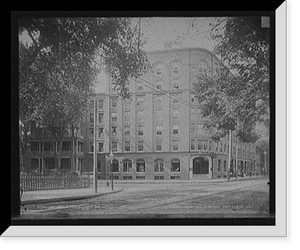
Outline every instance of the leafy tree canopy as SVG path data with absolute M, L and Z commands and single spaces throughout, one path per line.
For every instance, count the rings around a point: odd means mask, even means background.
M 216 126 L 225 133 L 231 130 L 235 130 L 239 138 L 245 142 L 253 142 L 257 140 L 258 136 L 255 130 L 256 121 L 269 120 L 269 42 L 268 35 L 257 24 L 257 18 L 232 17 L 234 18 L 221 18 L 218 24 L 212 27 L 212 37 L 219 40 L 219 42 L 214 51 L 220 55 L 222 63 L 227 66 L 221 69 L 221 73 L 210 77 L 201 75 L 199 76 L 198 81 L 195 85 L 195 93 L 198 97 L 199 102 L 203 111 L 203 116 L 209 118 L 208 126 Z M 226 23 L 222 26 L 219 24 Z
M 20 38 L 19 50 L 20 119 L 24 122 L 33 120 L 42 123 L 46 111 L 51 103 L 64 107 L 63 113 L 67 116 L 78 111 L 83 107 L 90 89 L 91 84 L 99 70 L 105 69 L 111 77 L 112 81 L 122 96 L 128 97 L 127 83 L 130 77 L 137 77 L 147 70 L 147 60 L 145 54 L 139 47 L 141 41 L 130 25 L 130 20 L 126 18 L 26 18 L 19 21 L 19 32 L 20 36 L 25 33 L 30 37 L 30 43 L 24 43 Z M 99 54 L 102 64 L 98 62 Z

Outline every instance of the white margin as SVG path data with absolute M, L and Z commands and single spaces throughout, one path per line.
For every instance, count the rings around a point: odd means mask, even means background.
M 287 128 L 286 124 L 287 120 L 287 79 L 286 75 L 287 55 L 287 45 L 286 41 L 287 37 L 287 1 L 284 1 L 276 11 L 276 50 L 275 54 L 276 60 L 276 226 L 10 226 L 1 236 L 83 236 L 169 236 L 212 236 L 216 237 L 221 236 L 255 236 L 259 237 L 278 236 L 287 236 L 287 157 Z

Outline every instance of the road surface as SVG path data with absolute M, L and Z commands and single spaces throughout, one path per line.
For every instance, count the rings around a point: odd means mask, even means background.
M 44 204 L 26 205 L 26 211 L 22 210 L 20 213 L 32 217 L 41 215 L 45 218 L 66 217 L 98 216 L 102 218 L 117 216 L 117 217 L 137 215 L 141 216 L 145 215 L 168 215 L 182 217 L 191 215 L 220 216 L 236 216 L 240 217 L 252 215 L 263 216 L 268 214 L 269 188 L 267 184 L 268 179 L 253 179 L 237 181 L 233 180 L 224 182 L 183 182 L 133 183 L 116 183 L 113 187 L 123 188 L 122 192 L 105 196 L 83 200 L 63 202 L 56 202 Z

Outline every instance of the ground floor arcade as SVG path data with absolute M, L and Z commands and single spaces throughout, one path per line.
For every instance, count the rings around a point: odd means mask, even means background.
M 208 180 L 220 178 L 227 178 L 228 174 L 228 156 L 219 154 L 179 152 L 175 153 L 118 153 L 114 154 L 114 158 L 111 164 L 107 153 L 98 154 L 97 161 L 97 173 L 99 179 L 108 179 L 112 178 L 116 180 Z M 244 176 L 254 172 L 255 161 L 241 159 L 235 168 L 235 160 L 232 159 L 230 171 L 231 176 L 235 176 L 236 171 L 239 176 Z M 83 174 L 93 174 L 93 155 L 90 154 L 85 156 L 81 170 Z

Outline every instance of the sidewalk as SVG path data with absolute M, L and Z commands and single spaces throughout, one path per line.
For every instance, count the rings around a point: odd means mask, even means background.
M 114 190 L 113 190 L 109 187 L 102 185 L 98 186 L 98 191 L 96 194 L 94 188 L 72 189 L 49 190 L 33 191 L 24 191 L 24 192 L 21 198 L 21 203 L 25 205 L 30 204 L 37 204 L 53 202 L 65 201 L 78 200 L 92 198 L 110 194 L 117 193 L 123 191 L 123 189 L 118 188 L 114 188 Z

